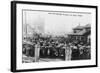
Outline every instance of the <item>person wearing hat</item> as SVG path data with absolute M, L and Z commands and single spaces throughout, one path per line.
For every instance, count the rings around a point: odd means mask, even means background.
M 73 44 L 72 49 L 72 60 L 78 60 L 79 56 L 79 50 L 77 46 L 77 44 Z

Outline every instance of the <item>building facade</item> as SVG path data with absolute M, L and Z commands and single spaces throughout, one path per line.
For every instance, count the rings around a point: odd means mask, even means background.
M 91 38 L 90 39 L 91 32 L 91 28 L 90 24 L 88 24 L 84 26 L 80 26 L 80 25 L 74 28 L 73 27 L 73 32 L 69 34 L 68 35 L 69 39 L 72 41 L 78 41 L 76 40 L 84 42 L 90 42 Z

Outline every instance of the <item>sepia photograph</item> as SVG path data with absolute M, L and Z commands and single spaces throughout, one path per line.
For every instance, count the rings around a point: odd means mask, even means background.
M 23 63 L 27 63 L 42 62 L 59 61 L 65 61 L 82 60 L 86 60 L 91 59 L 91 13 L 87 12 L 75 12 L 67 11 L 63 12 L 57 11 L 33 10 L 23 10 L 22 14 L 23 16 L 23 34 L 22 39 L 23 37 L 22 44 L 22 54 L 23 52 L 22 61 Z

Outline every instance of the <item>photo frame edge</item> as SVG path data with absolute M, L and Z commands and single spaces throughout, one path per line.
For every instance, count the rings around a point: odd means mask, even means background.
M 66 69 L 81 68 L 97 67 L 98 67 L 98 46 L 97 48 L 98 44 L 98 29 L 97 31 L 98 27 L 98 6 L 83 5 L 79 5 L 69 4 L 58 4 L 58 6 L 61 6 L 59 5 L 64 6 L 62 5 L 67 6 L 69 6 L 74 7 L 72 6 L 79 7 L 80 7 L 80 6 L 84 8 L 84 7 L 89 8 L 95 8 L 96 10 L 96 65 L 81 66 L 69 67 L 65 67 L 51 68 L 46 68 L 36 69 L 32 69 L 18 70 L 16 68 L 16 4 L 20 4 L 18 3 L 23 4 L 39 4 L 46 5 L 44 4 L 48 5 L 47 4 L 51 5 L 51 6 L 55 4 L 56 6 L 57 4 L 58 3 L 49 3 L 37 2 L 33 2 L 19 1 L 11 1 L 11 71 L 13 72 L 17 72 L 32 71 L 38 71 L 42 70 L 40 71 L 47 70 L 51 70 Z

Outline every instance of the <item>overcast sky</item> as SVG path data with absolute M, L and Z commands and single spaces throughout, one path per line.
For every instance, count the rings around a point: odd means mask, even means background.
M 72 32 L 72 28 L 73 28 L 79 25 L 80 23 L 81 26 L 85 26 L 87 24 L 91 24 L 91 14 L 76 13 L 69 13 L 65 12 L 67 13 L 59 12 L 50 12 L 36 11 L 23 11 L 23 25 L 28 24 L 33 28 L 38 25 L 43 26 L 44 30 L 44 33 L 53 34 L 60 35 L 61 34 L 65 34 L 66 32 L 66 34 L 70 32 Z

